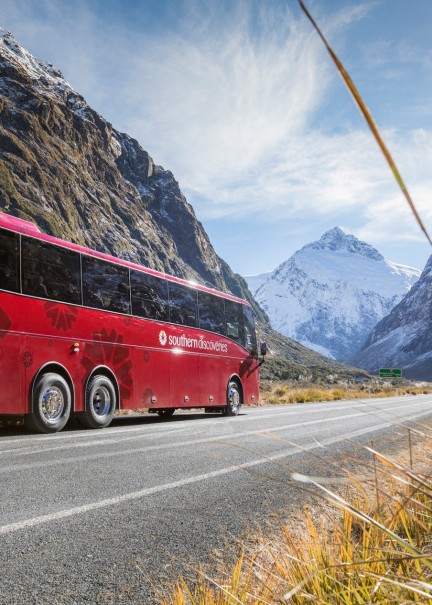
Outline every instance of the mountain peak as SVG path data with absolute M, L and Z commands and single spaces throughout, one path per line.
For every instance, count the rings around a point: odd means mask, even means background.
M 13 56 L 27 67 L 33 76 L 38 75 L 39 77 L 43 74 L 48 75 L 54 78 L 63 80 L 63 76 L 61 72 L 50 63 L 45 61 L 40 60 L 35 57 L 28 51 L 18 43 L 12 33 L 0 27 L 0 43 L 2 44 L 5 55 L 9 55 L 9 59 Z
M 319 240 L 304 247 L 304 249 L 311 248 L 315 250 L 327 250 L 335 252 L 346 252 L 368 258 L 374 260 L 381 261 L 385 258 L 372 246 L 350 234 L 346 234 L 342 229 L 337 226 L 325 232 Z
M 336 226 L 331 229 L 325 232 L 321 238 L 322 239 L 334 239 L 345 238 L 348 236 L 347 235 L 340 227 Z
M 4 64 L 3 68 L 7 70 L 8 77 L 11 77 L 11 70 L 19 70 L 25 79 L 22 83 L 26 87 L 29 85 L 28 78 L 31 78 L 31 86 L 41 95 L 47 97 L 60 96 L 64 100 L 68 97 L 72 99 L 71 103 L 77 104 L 78 98 L 80 108 L 87 105 L 83 99 L 64 78 L 62 72 L 52 64 L 46 61 L 38 59 L 22 46 L 18 43 L 12 33 L 0 27 L 0 53 Z
M 268 314 L 273 328 L 311 348 L 332 358 L 341 360 L 363 346 L 370 331 L 403 297 L 418 278 L 420 271 L 388 261 L 372 246 L 343 231 L 338 226 L 328 231 L 318 240 L 303 247 L 277 268 L 259 288 L 255 294 L 256 299 Z

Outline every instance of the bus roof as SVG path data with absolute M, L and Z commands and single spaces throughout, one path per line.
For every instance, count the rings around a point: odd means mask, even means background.
M 43 233 L 33 222 L 12 216 L 4 212 L 0 212 L 0 227 L 23 234 L 31 236 L 46 242 L 56 244 L 66 248 L 118 264 L 130 268 L 136 269 L 154 276 L 167 279 L 169 281 L 181 284 L 237 302 L 251 306 L 249 302 L 243 299 L 200 284 L 193 281 L 184 279 L 169 275 L 159 271 L 145 267 L 129 261 L 76 244 Z

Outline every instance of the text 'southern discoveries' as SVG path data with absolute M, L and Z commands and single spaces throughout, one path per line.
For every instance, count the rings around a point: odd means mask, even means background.
M 228 350 L 227 344 L 213 341 L 205 340 L 202 338 L 198 339 L 194 338 L 189 338 L 182 334 L 181 336 L 171 335 L 168 336 L 168 345 L 173 346 L 191 348 L 197 348 L 203 350 L 213 351 L 226 353 Z

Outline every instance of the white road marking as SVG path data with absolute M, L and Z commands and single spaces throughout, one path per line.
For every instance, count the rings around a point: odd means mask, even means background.
M 0 450 L 0 455 L 6 455 L 12 453 L 19 455 L 27 455 L 65 449 L 74 449 L 119 443 L 125 441 L 148 437 L 152 438 L 173 433 L 179 433 L 191 430 L 196 433 L 197 425 L 206 427 L 220 425 L 221 420 L 199 419 L 194 419 L 193 426 L 176 426 L 170 429 L 156 424 L 150 432 L 142 433 L 143 430 L 148 430 L 148 426 L 125 428 L 110 428 L 101 434 L 100 430 L 88 431 L 81 433 L 62 433 L 45 436 L 34 435 L 33 437 L 25 437 L 21 439 L 0 439 L 0 443 L 8 444 L 17 443 L 22 444 L 28 442 L 32 443 L 32 447 L 24 448 L 9 448 Z M 365 403 L 361 400 L 353 400 L 354 404 L 332 407 L 328 407 L 328 411 L 338 411 L 348 409 L 360 409 L 365 408 L 372 411 L 382 412 L 376 406 L 391 403 L 392 399 L 374 399 L 374 404 L 368 399 Z M 235 423 L 285 416 L 293 416 L 304 410 L 304 406 L 302 409 L 291 410 L 284 412 L 278 412 L 248 416 L 241 416 L 230 420 Z M 395 401 L 400 405 L 391 408 L 392 415 L 397 409 L 406 409 L 408 401 L 415 400 L 418 406 L 421 402 L 418 396 L 414 398 L 399 398 Z M 89 435 L 97 437 L 81 443 L 70 444 L 62 442 L 75 438 L 88 439 Z M 36 447 L 42 441 L 56 442 L 50 447 Z M 140 434 L 117 439 L 118 434 L 136 433 Z M 315 411 L 324 412 L 323 404 Z M 342 416 L 348 418 L 350 416 Z
M 15 448 L 0 450 L 0 455 L 4 455 L 12 453 L 16 455 L 26 455 L 42 453 L 53 451 L 106 445 L 121 443 L 132 440 L 141 439 L 155 436 L 154 432 L 149 433 L 144 433 L 118 438 L 111 439 L 109 434 L 104 433 L 101 439 L 95 439 L 83 442 L 72 444 L 63 444 L 55 445 L 51 447 L 47 446 L 43 446 L 36 449 L 35 447 L 19 448 Z M 165 431 L 162 433 L 156 433 L 158 436 L 163 435 L 164 436 L 173 433 L 177 434 L 187 431 L 187 427 L 178 427 L 174 429 Z
M 331 423 L 359 417 L 366 418 L 372 414 L 359 413 L 319 418 L 314 420 L 253 430 L 230 433 L 199 439 L 193 439 L 172 443 L 165 443 L 118 451 L 103 451 L 104 459 L 159 450 L 179 448 L 208 443 L 216 443 L 247 436 L 272 434 L 277 432 L 327 423 Z M 12 465 L 0 468 L 0 474 L 4 474 L 36 468 L 50 467 L 78 462 L 91 461 L 95 459 L 93 454 L 79 456 L 72 456 Z M 400 424 L 404 421 L 413 419 L 412 417 L 398 418 L 394 417 L 395 408 L 387 412 L 392 414 L 392 426 Z M 409 405 L 399 406 L 397 410 L 406 409 L 412 411 L 414 407 L 424 406 L 424 402 L 419 402 Z M 42 453 L 56 449 L 63 449 L 64 445 L 26 453 Z M 86 446 L 80 443 L 71 445 L 66 449 L 74 449 Z M 99 446 L 101 441 L 96 439 L 91 445 Z M 383 420 L 378 413 L 373 413 L 374 417 Z M 387 411 L 379 410 L 381 414 Z
M 279 460 L 304 451 L 309 451 L 349 439 L 392 426 L 392 421 L 380 425 L 363 429 L 326 439 L 319 443 L 314 442 L 297 448 L 293 447 L 269 456 L 251 461 L 246 463 L 228 467 L 161 485 L 148 488 L 76 507 L 0 526 L 0 534 L 8 534 L 16 531 L 54 522 L 66 518 L 100 509 L 118 505 L 124 503 L 185 486 L 218 477 Z M 418 418 L 430 414 L 429 410 L 412 418 Z
M 373 409 L 377 406 L 389 405 L 393 402 L 406 404 L 407 401 L 416 401 L 429 397 L 425 395 L 421 395 L 413 397 L 406 397 L 380 398 L 345 400 L 326 402 L 298 404 L 283 404 L 274 407 L 272 412 L 269 408 L 254 408 L 242 407 L 242 415 L 231 419 L 225 418 L 224 422 L 245 422 L 283 416 L 292 416 L 305 411 L 306 406 L 314 407 L 319 405 L 319 411 L 333 411 L 357 408 L 365 408 Z M 138 427 L 110 427 L 101 433 L 100 429 L 69 432 L 61 432 L 49 435 L 34 435 L 26 437 L 10 438 L 5 435 L 0 437 L 0 441 L 2 445 L 30 443 L 34 444 L 47 441 L 66 441 L 74 439 L 84 439 L 92 435 L 99 435 L 101 439 L 119 434 L 137 432 L 149 430 L 148 424 L 152 425 L 150 436 L 154 434 L 165 433 L 168 426 L 154 421 Z M 210 426 L 220 424 L 221 418 L 214 420 L 208 418 L 194 419 L 194 429 L 198 425 Z M 178 425 L 170 430 L 186 430 L 192 427 L 181 427 Z M 151 416 L 143 415 L 141 419 L 138 415 L 136 419 L 151 420 Z M 13 450 L 3 449 L 0 454 Z M 253 411 L 253 415 L 247 415 L 248 410 Z M 280 411 L 284 409 L 288 411 Z M 196 412 L 200 414 L 204 412 Z

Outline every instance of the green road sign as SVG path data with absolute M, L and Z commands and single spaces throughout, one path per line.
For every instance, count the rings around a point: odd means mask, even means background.
M 382 378 L 401 378 L 402 374 L 402 370 L 401 369 L 391 368 L 382 368 L 384 369 L 379 369 L 379 377 Z

